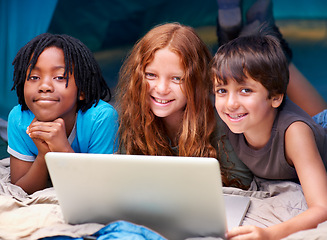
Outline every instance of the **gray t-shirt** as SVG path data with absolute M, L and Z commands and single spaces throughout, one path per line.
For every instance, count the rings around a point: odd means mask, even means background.
M 247 144 L 243 134 L 235 134 L 230 131 L 226 125 L 229 139 L 237 155 L 248 168 L 257 176 L 262 178 L 271 179 L 297 180 L 298 178 L 295 168 L 290 166 L 286 160 L 285 155 L 285 133 L 287 128 L 294 122 L 301 121 L 307 124 L 313 131 L 318 149 L 325 165 L 326 168 L 327 156 L 327 130 L 315 123 L 311 117 L 299 107 L 289 100 L 287 98 L 285 104 L 279 111 L 274 122 L 271 133 L 271 136 L 267 144 L 262 148 L 257 150 L 250 148 Z

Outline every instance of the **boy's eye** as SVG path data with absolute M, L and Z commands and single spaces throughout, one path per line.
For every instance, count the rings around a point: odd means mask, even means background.
M 156 76 L 156 75 L 152 73 L 146 72 L 145 74 L 145 78 L 149 80 L 154 80 Z
M 223 94 L 227 92 L 226 89 L 221 88 L 217 88 L 216 91 L 217 94 Z
M 39 78 L 40 77 L 34 76 L 30 76 L 28 80 L 38 80 Z
M 252 90 L 247 88 L 245 88 L 240 91 L 243 93 L 248 93 L 252 92 Z
M 60 80 L 58 81 L 66 80 L 66 78 L 62 76 L 58 76 L 53 79 Z

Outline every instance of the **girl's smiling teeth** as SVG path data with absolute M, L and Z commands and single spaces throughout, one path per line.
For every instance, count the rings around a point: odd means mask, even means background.
M 229 118 L 234 119 L 239 119 L 247 115 L 247 113 L 241 114 L 228 114 L 226 113 Z
M 155 102 L 163 104 L 165 104 L 172 101 L 174 100 L 165 100 L 153 97 L 152 97 L 155 101 Z

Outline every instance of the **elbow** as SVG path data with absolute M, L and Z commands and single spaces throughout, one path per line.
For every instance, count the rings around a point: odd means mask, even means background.
M 320 217 L 319 216 L 319 220 L 316 226 L 316 227 L 321 223 L 327 221 L 327 206 L 322 206 L 322 205 L 318 207 L 317 212 L 318 212 Z

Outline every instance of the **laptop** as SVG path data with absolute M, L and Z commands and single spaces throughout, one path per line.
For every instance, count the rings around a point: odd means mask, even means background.
M 249 198 L 234 196 L 224 196 L 222 192 L 222 186 L 219 163 L 215 158 L 160 156 L 108 154 L 64 153 L 48 152 L 45 157 L 49 172 L 65 221 L 70 224 L 95 223 L 107 224 L 114 221 L 123 220 L 148 227 L 168 239 L 183 239 L 193 237 L 223 237 L 227 229 L 240 224 L 246 212 L 250 202 Z M 225 204 L 230 207 L 230 211 L 225 209 Z M 226 216 L 232 218 L 227 220 Z

